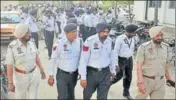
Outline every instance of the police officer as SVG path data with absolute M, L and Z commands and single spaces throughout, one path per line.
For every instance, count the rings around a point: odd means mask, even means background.
M 29 28 L 31 32 L 31 37 L 35 40 L 35 44 L 38 49 L 39 42 L 38 41 L 38 35 L 37 31 L 38 33 L 37 20 L 37 9 L 35 9 L 31 11 L 30 14 L 30 15 L 27 19 L 25 23 L 25 24 L 29 25 Z
M 85 26 L 84 32 L 85 31 L 82 35 L 83 39 L 84 42 L 90 35 L 91 37 L 91 29 L 93 26 L 93 21 L 91 15 L 92 11 L 89 9 L 88 9 L 84 17 L 83 22 Z
M 112 11 L 110 10 L 109 9 L 106 15 L 106 18 L 105 19 L 108 24 L 111 24 L 112 22 L 113 14 L 112 16 Z
M 136 59 L 137 64 L 136 65 L 137 69 L 137 73 L 138 81 L 137 79 L 138 89 L 138 93 L 136 97 L 136 99 L 146 99 L 149 95 L 150 97 L 150 99 L 164 99 L 165 91 L 165 82 L 164 75 L 166 78 L 166 80 L 168 80 L 172 81 L 168 70 L 168 50 L 169 46 L 163 42 L 163 31 L 164 27 L 158 26 L 157 26 L 150 28 L 149 33 L 149 34 L 152 39 L 152 40 L 142 44 L 138 49 Z
M 40 78 L 39 69 L 43 80 L 44 78 L 45 80 L 45 73 L 43 69 L 43 67 L 40 62 L 40 59 L 38 54 L 37 49 L 35 45 L 32 41 L 28 41 L 30 40 L 29 28 L 28 25 L 24 24 L 18 24 L 16 27 L 14 34 L 14 36 L 19 39 L 17 39 L 11 42 L 8 46 L 6 58 L 7 69 L 8 85 L 9 91 L 14 92 L 15 92 L 15 95 L 16 99 L 37 99 L 38 94 L 38 90 Z M 13 80 L 13 75 L 14 77 L 15 80 Z M 28 93 L 28 97 L 27 95 Z
M 93 25 L 91 29 L 91 34 L 94 35 L 96 34 L 96 27 L 98 23 L 100 23 L 98 18 L 97 11 L 98 10 L 94 9 L 92 14 L 91 15 L 93 21 Z
M 45 45 L 47 45 L 49 60 L 51 58 L 52 50 L 53 43 L 54 37 L 54 32 L 56 29 L 56 34 L 58 32 L 58 28 L 56 23 L 54 22 L 54 18 L 52 17 L 52 13 L 50 10 L 48 11 L 46 16 L 47 16 L 45 20 L 44 19 L 45 33 L 45 39 L 47 44 Z
M 97 99 L 107 99 L 108 92 L 110 87 L 110 84 L 111 72 L 113 77 L 116 73 L 115 66 L 113 58 L 113 46 L 114 46 L 112 41 L 108 35 L 110 29 L 108 24 L 101 23 L 97 25 L 96 30 L 96 31 L 98 34 L 91 36 L 86 40 L 83 46 L 83 48 L 80 61 L 79 69 L 79 73 L 81 77 L 80 83 L 81 85 L 84 89 L 83 94 L 83 98 L 86 99 L 90 99 L 92 95 L 95 91 L 97 88 Z
M 48 84 L 51 86 L 53 86 L 54 82 L 54 77 L 53 79 L 54 71 L 54 67 L 56 64 L 57 59 L 59 61 L 59 65 L 57 65 L 57 75 L 56 75 L 58 95 L 58 99 L 75 99 L 74 89 L 76 85 L 77 81 L 78 71 L 77 71 L 82 47 L 82 40 L 79 38 L 77 38 L 77 25 L 73 23 L 70 23 L 66 25 L 64 29 L 66 36 L 66 38 L 63 38 L 59 40 L 53 48 L 53 50 L 50 62 L 49 73 L 50 77 L 49 75 Z
M 116 76 L 116 78 L 112 81 L 112 85 L 113 84 L 117 82 L 123 77 L 123 88 L 124 88 L 123 92 L 123 96 L 127 98 L 128 99 L 132 99 L 132 97 L 130 95 L 129 90 L 132 79 L 133 60 L 132 55 L 133 57 L 134 49 L 135 45 L 137 41 L 136 41 L 134 36 L 136 35 L 135 31 L 139 28 L 135 25 L 131 24 L 127 26 L 126 25 L 125 31 L 126 29 L 126 32 L 118 37 L 117 37 L 115 45 L 115 50 L 114 48 L 116 62 L 116 66 L 118 70 Z
M 26 7 L 24 8 L 22 8 L 21 21 L 21 23 L 25 23 L 28 17 L 29 17 L 28 10 L 30 10 Z

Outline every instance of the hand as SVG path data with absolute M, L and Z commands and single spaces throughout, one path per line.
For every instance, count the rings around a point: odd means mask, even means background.
M 142 94 L 145 94 L 146 93 L 146 89 L 144 83 L 139 83 L 138 86 L 139 89 Z
M 83 88 L 86 88 L 87 84 L 87 80 L 80 80 L 80 83 Z
M 118 66 L 116 66 L 116 71 L 117 73 L 120 72 L 120 67 Z
M 54 82 L 54 80 L 53 76 L 49 76 L 48 83 L 50 86 L 53 86 Z
M 15 92 L 15 85 L 14 87 L 13 83 L 9 83 L 8 86 L 8 90 L 12 92 Z
M 41 75 L 41 79 L 43 79 L 43 81 L 46 77 L 44 70 L 40 70 Z

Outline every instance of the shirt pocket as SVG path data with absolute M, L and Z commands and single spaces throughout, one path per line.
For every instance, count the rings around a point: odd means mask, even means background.
M 93 47 L 92 52 L 91 56 L 92 54 L 92 59 L 98 59 L 100 56 L 100 50 L 98 49 L 94 49 Z
M 147 58 L 150 62 L 151 59 L 151 61 L 156 59 L 155 56 L 156 55 L 153 55 L 149 54 Z
M 70 57 L 70 51 L 66 50 L 67 51 L 62 51 L 61 54 L 61 59 L 64 60 L 68 60 Z
M 26 57 L 25 53 L 20 53 L 22 54 L 16 54 L 15 57 L 15 63 L 18 65 L 20 65 L 26 62 Z

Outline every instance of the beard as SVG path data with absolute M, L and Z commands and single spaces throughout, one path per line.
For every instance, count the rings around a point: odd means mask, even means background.
M 164 40 L 162 39 L 158 40 L 154 40 L 152 41 L 156 44 L 162 44 L 160 43 Z
M 103 36 L 99 38 L 101 39 L 100 40 L 104 41 L 104 39 L 105 41 L 108 36 Z

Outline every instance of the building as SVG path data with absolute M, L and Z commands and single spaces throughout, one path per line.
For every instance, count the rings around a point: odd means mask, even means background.
M 165 24 L 174 26 L 175 24 L 175 18 L 176 20 L 175 11 L 175 7 L 176 5 L 174 5 L 176 2 L 175 0 L 159 0 L 158 16 L 159 24 Z M 134 12 L 136 21 L 146 21 L 146 20 L 150 21 L 154 20 L 155 7 L 155 3 L 157 3 L 153 0 L 148 0 L 144 1 L 134 1 Z

